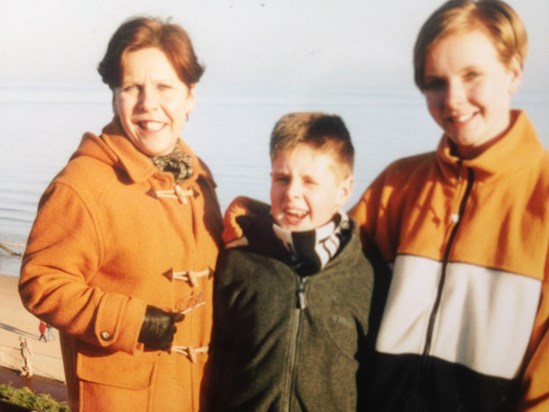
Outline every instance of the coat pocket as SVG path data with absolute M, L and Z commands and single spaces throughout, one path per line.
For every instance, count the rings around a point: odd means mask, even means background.
M 84 410 L 106 410 L 110 411 L 149 410 L 152 402 L 151 396 L 153 392 L 152 387 L 156 367 L 154 361 L 138 359 L 125 353 L 116 353 L 103 356 L 95 356 L 80 353 L 78 354 L 76 374 L 79 380 L 79 395 L 80 403 Z
M 131 389 L 141 389 L 149 387 L 152 382 L 155 367 L 155 363 L 150 360 L 140 359 L 122 352 L 118 352 L 106 355 L 91 355 L 79 353 L 77 361 L 77 375 L 80 380 Z

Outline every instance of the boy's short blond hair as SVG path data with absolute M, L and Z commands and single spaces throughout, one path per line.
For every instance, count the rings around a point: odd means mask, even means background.
M 297 112 L 284 115 L 275 125 L 271 134 L 270 145 L 270 154 L 271 160 L 274 160 L 279 153 L 293 149 L 300 144 L 305 144 L 321 151 L 329 151 L 333 153 L 338 165 L 342 168 L 343 175 L 349 175 L 353 173 L 354 163 L 354 148 L 352 144 L 350 135 L 342 119 L 336 115 L 331 115 L 319 112 Z
M 424 74 L 427 55 L 434 44 L 444 37 L 453 34 L 466 32 L 477 29 L 483 30 L 491 38 L 500 60 L 505 66 L 510 67 L 511 62 L 516 58 L 521 67 L 524 65 L 528 47 L 527 34 L 523 22 L 513 8 L 501 0 L 450 0 L 433 12 L 423 25 L 418 35 L 414 49 L 414 71 L 415 83 L 420 90 L 424 90 Z

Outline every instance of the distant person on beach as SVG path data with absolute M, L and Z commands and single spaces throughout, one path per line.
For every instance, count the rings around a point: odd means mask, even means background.
M 39 332 L 40 336 L 39 337 L 39 341 L 49 342 L 48 341 L 46 335 L 47 327 L 46 323 L 42 321 L 40 321 L 38 327 Z
M 399 160 L 390 165 L 373 181 L 351 213 L 358 223 L 366 252 L 372 241 L 378 246 L 385 261 L 393 265 L 392 279 L 376 279 L 375 296 L 384 292 L 376 287 L 388 283 L 386 300 L 369 369 L 370 377 L 363 389 L 368 400 L 367 411 L 549 411 L 549 157 L 525 112 L 511 109 L 511 97 L 519 87 L 527 50 L 527 35 L 519 16 L 508 4 L 495 0 L 458 0 L 445 2 L 425 22 L 418 35 L 414 51 L 415 82 L 425 98 L 429 113 L 444 132 L 435 151 Z
M 54 330 L 53 326 L 46 324 L 47 336 L 48 341 L 55 341 L 55 338 L 53 330 Z
M 30 346 L 25 337 L 21 336 L 19 337 L 20 345 L 20 352 L 23 362 L 23 364 L 21 372 L 21 376 L 29 377 L 33 377 L 32 362 L 32 350 Z
M 357 377 L 364 356 L 373 278 L 372 267 L 363 254 L 354 224 L 342 209 L 352 193 L 354 151 L 349 133 L 340 117 L 321 113 L 292 113 L 282 117 L 275 126 L 271 136 L 270 151 L 272 165 L 271 206 L 243 197 L 236 198 L 226 212 L 224 237 L 228 249 L 220 255 L 215 283 L 214 332 L 212 343 L 213 366 L 217 374 L 216 411 L 272 411 L 295 410 L 324 411 L 353 411 L 357 409 L 359 392 L 362 385 Z
M 213 274 L 221 238 L 222 219 L 211 172 L 179 136 L 194 108 L 196 86 L 204 70 L 184 29 L 177 24 L 150 18 L 134 18 L 123 23 L 111 38 L 105 55 L 98 68 L 102 80 L 111 88 L 114 117 L 98 136 L 87 132 L 68 164 L 56 177 L 43 194 L 23 259 L 19 287 L 21 297 L 26 309 L 59 330 L 71 411 L 196 411 L 206 409 L 208 379 L 205 375 L 212 321 Z

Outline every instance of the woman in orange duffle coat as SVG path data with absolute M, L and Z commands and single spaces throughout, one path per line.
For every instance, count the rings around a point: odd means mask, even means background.
M 206 408 L 208 380 L 205 371 L 212 321 L 212 286 L 222 222 L 213 179 L 205 166 L 179 137 L 194 102 L 194 87 L 203 70 L 201 66 L 189 67 L 189 61 L 196 58 L 186 34 L 181 27 L 154 19 L 137 18 L 124 23 L 113 36 L 99 71 L 113 91 L 114 118 L 99 137 L 87 132 L 69 163 L 53 181 L 42 196 L 23 261 L 19 288 L 23 303 L 29 311 L 60 331 L 62 351 L 71 411 L 198 411 Z M 174 54 L 174 44 L 186 46 Z

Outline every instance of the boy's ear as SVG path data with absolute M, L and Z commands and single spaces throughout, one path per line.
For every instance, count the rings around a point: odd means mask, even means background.
M 354 175 L 350 174 L 343 179 L 340 184 L 338 195 L 337 204 L 340 208 L 350 199 L 354 185 Z
M 516 56 L 512 58 L 510 63 L 509 70 L 511 77 L 509 89 L 509 94 L 514 94 L 518 89 L 520 85 L 522 78 L 522 74 L 523 70 L 521 62 L 519 58 Z

